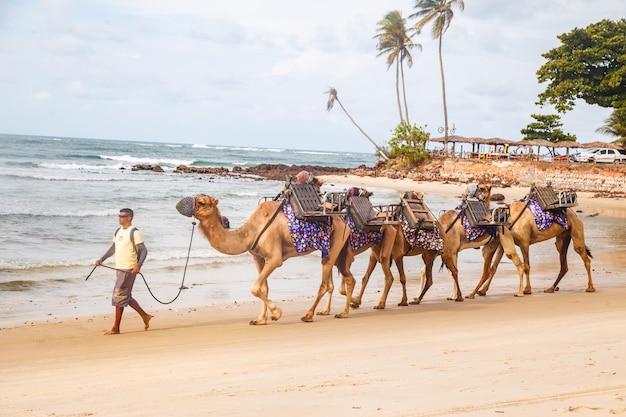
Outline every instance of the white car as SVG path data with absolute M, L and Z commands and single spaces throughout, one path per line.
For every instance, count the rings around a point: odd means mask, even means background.
M 572 155 L 570 157 L 570 161 L 575 162 L 589 162 L 591 157 L 597 152 L 601 150 L 597 148 L 591 148 L 589 149 L 584 149 L 580 152 Z
M 601 149 L 596 152 L 589 158 L 589 162 L 604 163 L 626 163 L 626 150 L 605 149 Z

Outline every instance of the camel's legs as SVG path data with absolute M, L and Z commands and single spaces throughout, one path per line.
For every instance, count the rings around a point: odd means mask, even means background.
M 552 287 L 545 290 L 545 292 L 550 292 L 558 291 L 558 284 L 567 271 L 567 266 L 566 253 L 571 239 L 574 249 L 579 255 L 583 261 L 587 273 L 588 281 L 586 292 L 595 292 L 592 279 L 590 263 L 591 254 L 584 241 L 584 230 L 582 224 L 579 219 L 568 215 L 568 222 L 570 222 L 570 232 L 567 234 L 563 233 L 557 237 L 557 248 L 561 252 L 561 270 Z M 559 237 L 564 236 L 561 245 L 559 242 Z M 563 249 L 559 249 L 560 244 Z M 563 264 L 565 261 L 565 270 Z
M 382 295 L 381 296 L 378 305 L 375 306 L 374 309 L 384 309 L 386 306 L 386 300 L 394 280 L 393 276 L 391 272 L 391 259 L 389 254 L 381 254 L 380 264 L 384 274 L 384 281 L 385 283 Z
M 282 264 L 282 262 L 276 264 L 257 256 L 253 256 L 255 264 L 259 273 L 257 279 L 253 284 L 251 288 L 251 293 L 262 301 L 262 306 L 261 311 L 257 319 L 250 322 L 251 325 L 263 325 L 267 323 L 267 309 L 271 310 L 271 320 L 278 320 L 282 315 L 282 310 L 275 305 L 268 297 L 268 288 L 267 279 L 274 270 Z
M 394 259 L 399 273 L 399 278 L 402 286 L 402 290 L 403 294 L 401 301 L 397 306 L 408 306 L 407 292 L 406 287 L 406 283 L 407 281 L 403 264 L 403 256 L 400 256 Z
M 362 297 L 371 275 L 373 272 L 378 262 L 378 258 L 376 254 L 376 247 L 373 247 L 370 254 L 368 266 L 362 280 L 361 288 L 358 295 L 356 297 L 352 297 L 351 304 L 352 308 L 357 308 L 361 305 L 362 301 Z
M 481 249 L 484 261 L 483 264 L 483 271 L 479 282 L 472 293 L 467 296 L 467 298 L 473 299 L 476 294 L 483 296 L 486 295 L 494 275 L 501 260 L 504 253 L 504 251 L 498 240 L 493 240 Z M 495 254 L 495 261 L 493 259 Z
M 356 284 L 356 280 L 350 272 L 349 268 L 347 269 L 348 275 L 342 275 L 342 279 L 345 283 L 346 295 L 346 299 L 343 311 L 333 317 L 337 318 L 348 318 L 351 302 L 352 294 L 354 290 Z
M 516 296 L 522 297 L 525 294 L 530 294 L 529 268 L 528 256 L 529 248 L 528 246 L 520 247 L 524 256 L 524 260 L 523 264 L 517 253 L 515 244 L 511 233 L 509 229 L 504 226 L 498 236 L 503 250 L 507 257 L 512 260 L 518 272 L 519 278 L 519 287 Z M 524 290 L 523 285 L 524 279 L 524 275 L 526 275 L 527 288 Z
M 424 251 L 422 254 L 422 258 L 424 262 L 424 268 L 422 269 L 425 273 L 426 278 L 420 294 L 411 304 L 420 304 L 421 301 L 430 287 L 431 287 L 433 282 L 432 273 L 434 262 L 437 256 L 437 251 Z M 462 296 L 460 301 L 463 301 Z
M 322 291 L 322 286 L 324 287 L 327 294 L 328 294 L 328 298 L 326 303 L 323 309 L 318 312 L 317 311 L 317 315 L 329 315 L 330 313 L 334 288 L 334 283 L 332 277 L 332 267 L 331 270 L 331 275 L 329 279 L 324 279 L 325 283 L 320 287 L 320 291 Z M 345 295 L 345 288 L 346 284 L 343 276 L 339 288 L 339 293 Z
M 327 257 L 322 260 L 322 281 L 318 290 L 316 298 L 313 304 L 310 308 L 301 319 L 302 321 L 307 322 L 312 322 L 314 313 L 316 308 L 323 296 L 328 292 L 329 294 L 329 299 L 332 294 L 332 290 L 329 292 L 329 288 L 331 288 L 334 286 L 332 282 L 332 269 L 335 264 L 328 259 L 331 257 Z M 330 308 L 328 303 L 326 308 Z

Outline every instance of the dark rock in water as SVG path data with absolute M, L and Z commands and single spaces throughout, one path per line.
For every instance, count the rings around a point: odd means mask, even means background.
M 133 166 L 131 170 L 134 171 L 147 170 L 155 172 L 164 172 L 164 170 L 159 165 L 141 164 L 137 164 Z

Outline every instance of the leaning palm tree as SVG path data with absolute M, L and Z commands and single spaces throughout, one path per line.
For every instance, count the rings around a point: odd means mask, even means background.
M 412 18 L 416 17 L 421 19 L 417 21 L 414 27 L 416 33 L 420 33 L 424 26 L 433 21 L 432 32 L 433 39 L 438 39 L 439 45 L 438 45 L 440 69 L 442 85 L 442 89 L 444 116 L 444 149 L 447 153 L 449 127 L 448 129 L 448 121 L 444 73 L 442 55 L 442 39 L 443 35 L 447 30 L 450 24 L 454 14 L 451 8 L 456 7 L 463 11 L 464 9 L 464 4 L 463 0 L 417 0 L 414 8 L 419 10 L 408 17 Z
M 333 87 L 329 87 L 329 91 L 324 92 L 329 94 L 329 98 L 327 104 L 327 111 L 329 111 L 333 108 L 335 101 L 338 103 L 344 112 L 350 120 L 369 141 L 373 144 L 377 151 L 377 152 L 383 159 L 388 160 L 389 158 L 385 151 L 380 147 L 371 139 L 355 121 L 350 115 L 342 104 L 337 95 L 337 90 Z
M 597 129 L 596 128 L 596 132 L 607 135 L 613 136 L 618 138 L 614 143 L 620 145 L 626 145 L 626 108 L 617 108 L 611 113 L 610 117 L 605 120 L 605 124 Z
M 416 46 L 421 50 L 421 44 L 415 44 L 407 34 L 405 23 L 406 21 L 402 16 L 400 11 L 395 10 L 387 13 L 383 19 L 378 22 L 378 34 L 373 37 L 378 39 L 377 49 L 379 52 L 376 57 L 388 54 L 386 62 L 388 70 L 395 62 L 396 66 L 396 91 L 398 108 L 401 122 L 406 121 L 410 125 L 406 94 L 403 63 L 406 59 L 409 68 L 412 67 L 413 62 L 410 50 Z M 400 80 L 401 78 L 405 117 L 403 115 L 400 94 Z

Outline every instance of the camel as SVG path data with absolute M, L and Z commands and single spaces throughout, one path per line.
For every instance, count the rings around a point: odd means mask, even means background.
M 356 256 L 363 253 L 371 248 L 373 253 L 375 252 L 380 260 L 385 278 L 385 288 L 378 304 L 377 308 L 384 309 L 387 297 L 394 279 L 391 270 L 391 261 L 392 251 L 395 246 L 395 242 L 397 238 L 398 230 L 398 226 L 388 224 L 381 227 L 380 232 L 382 236 L 380 241 L 375 243 L 371 242 L 358 248 L 354 251 L 349 243 L 347 247 L 346 255 L 347 259 L 346 264 L 346 269 L 349 270 Z M 364 286 L 358 297 L 358 304 L 354 304 L 356 299 L 351 293 L 348 298 L 343 282 L 340 288 L 340 294 L 345 295 L 347 300 L 350 300 L 353 308 L 357 308 L 363 293 Z M 365 285 L 368 283 L 365 280 Z
M 529 249 L 530 245 L 554 238 L 556 239 L 555 245 L 559 254 L 560 264 L 560 271 L 553 285 L 545 290 L 546 294 L 558 291 L 558 284 L 568 271 L 567 258 L 567 251 L 572 240 L 574 249 L 580 256 L 586 269 L 588 281 L 586 292 L 595 292 L 592 280 L 590 264 L 591 253 L 584 240 L 584 227 L 582 222 L 571 208 L 565 208 L 568 230 L 554 221 L 548 228 L 539 231 L 533 215 L 525 201 L 518 201 L 510 204 L 511 222 L 509 228 L 515 243 L 521 250 L 524 263 L 524 274 L 526 281 L 525 288 L 521 275 L 518 291 L 516 295 L 520 297 L 532 293 L 530 281 L 530 264 Z M 468 297 L 473 298 L 475 294 L 486 295 L 492 279 L 502 256 L 502 248 L 491 246 L 492 254 L 485 257 L 485 263 L 480 281 L 474 290 Z M 496 258 L 490 266 L 491 257 L 495 254 Z
M 393 280 L 389 266 L 390 259 L 395 261 L 399 274 L 403 293 L 402 298 L 398 306 L 405 306 L 409 305 L 407 297 L 406 284 L 406 275 L 404 270 L 403 259 L 406 256 L 414 256 L 421 255 L 424 263 L 421 273 L 422 283 L 420 296 L 409 304 L 419 304 L 427 291 L 432 284 L 432 269 L 435 259 L 440 253 L 439 248 L 435 249 L 428 249 L 422 246 L 416 245 L 411 245 L 407 240 L 401 225 L 395 226 L 395 238 L 393 246 L 391 249 L 391 254 L 387 254 L 388 249 L 381 245 L 373 245 L 372 248 L 367 269 L 362 279 L 362 284 L 361 289 L 358 295 L 352 298 L 352 308 L 358 308 L 361 304 L 363 294 L 377 263 L 380 263 L 385 274 L 385 286 L 378 304 L 373 309 L 384 309 L 386 306 L 386 300 L 392 284 Z M 404 193 L 404 197 L 408 199 L 412 199 L 423 200 L 423 194 L 415 191 L 408 191 Z M 435 226 L 440 231 L 442 226 L 435 220 Z M 446 236 L 441 236 L 443 241 Z
M 482 277 L 488 276 L 490 262 L 497 249 L 501 247 L 503 252 L 515 265 L 520 279 L 523 279 L 524 267 L 516 251 L 513 236 L 508 228 L 501 226 L 493 226 L 493 230 L 471 240 L 468 239 L 462 220 L 456 210 L 447 210 L 439 215 L 438 220 L 442 227 L 444 237 L 444 248 L 441 259 L 451 272 L 454 282 L 453 292 L 449 300 L 462 301 L 463 297 L 458 282 L 458 254 L 463 250 L 473 248 L 482 248 L 482 253 L 485 260 Z M 485 202 L 486 207 L 490 208 L 491 186 L 486 184 L 478 184 L 473 194 L 477 198 Z M 415 301 L 419 302 L 420 298 L 416 296 Z
M 272 272 L 286 260 L 293 257 L 313 253 L 313 248 L 301 253 L 297 251 L 289 227 L 287 219 L 283 212 L 283 201 L 266 201 L 259 204 L 256 209 L 242 226 L 233 230 L 226 229 L 222 223 L 222 217 L 218 208 L 218 199 L 205 195 L 186 197 L 179 202 L 177 208 L 181 214 L 189 216 L 194 215 L 199 221 L 199 227 L 211 246 L 223 254 L 236 255 L 249 252 L 252 256 L 259 275 L 251 287 L 251 293 L 262 301 L 261 311 L 258 317 L 250 322 L 251 325 L 265 325 L 267 321 L 267 310 L 271 311 L 271 320 L 276 321 L 282 316 L 282 310 L 268 298 L 269 289 L 267 281 Z M 342 276 L 347 297 L 344 310 L 334 317 L 341 318 L 348 317 L 351 297 L 356 282 L 346 266 L 346 255 L 349 230 L 344 221 L 338 216 L 331 216 L 329 255 L 322 258 L 322 279 L 316 299 L 311 307 L 300 320 L 311 323 L 317 304 L 326 293 L 332 294 L 333 289 L 332 276 L 332 267 L 337 265 Z M 330 310 L 330 296 L 324 311 L 327 315 Z
M 377 263 L 380 263 L 385 273 L 385 287 L 378 303 L 373 309 L 384 309 L 386 306 L 386 300 L 393 281 L 389 266 L 392 259 L 395 262 L 397 267 L 402 287 L 402 298 L 397 306 L 409 306 L 406 288 L 406 276 L 403 264 L 403 258 L 406 256 L 413 256 L 422 255 L 424 266 L 422 272 L 425 278 L 425 285 L 422 286 L 422 292 L 419 297 L 419 301 L 412 301 L 411 304 L 419 304 L 419 303 L 432 283 L 432 269 L 435 259 L 439 255 L 439 251 L 426 249 L 415 246 L 411 247 L 407 241 L 405 235 L 400 226 L 396 226 L 395 238 L 391 253 L 391 255 L 387 255 L 382 245 L 373 245 L 372 248 L 367 269 L 362 279 L 362 285 L 359 294 L 352 298 L 352 308 L 358 308 L 361 304 L 363 294 Z

